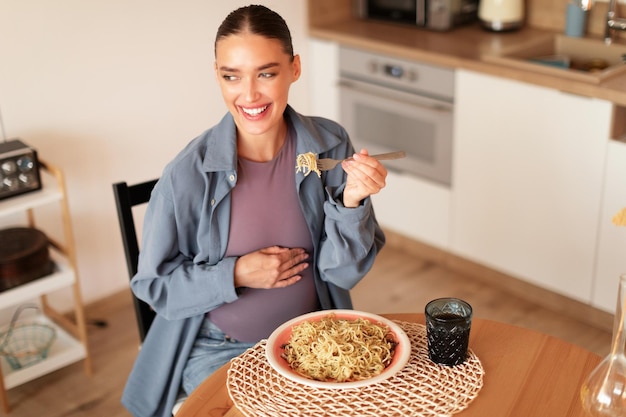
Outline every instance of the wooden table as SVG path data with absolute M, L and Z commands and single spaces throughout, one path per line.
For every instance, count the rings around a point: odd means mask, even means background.
M 585 378 L 601 360 L 599 356 L 582 348 L 545 334 L 515 326 L 474 317 L 470 337 L 470 347 L 481 361 L 485 372 L 483 387 L 476 398 L 467 409 L 454 415 L 460 417 L 483 417 L 487 416 L 512 417 L 584 417 L 579 398 L 580 387 Z M 228 363 L 201 384 L 185 402 L 175 417 L 197 417 L 218 416 L 243 417 L 233 404 L 228 394 L 226 383 Z M 386 318 L 424 324 L 424 314 L 385 314 Z

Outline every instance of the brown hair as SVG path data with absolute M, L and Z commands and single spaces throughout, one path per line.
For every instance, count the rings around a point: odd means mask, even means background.
M 226 17 L 218 29 L 215 42 L 215 48 L 220 40 L 228 36 L 247 32 L 253 34 L 262 36 L 271 39 L 278 39 L 282 44 L 283 50 L 293 61 L 294 55 L 291 35 L 288 27 L 285 21 L 279 14 L 264 6 L 260 5 L 249 5 L 235 10 Z

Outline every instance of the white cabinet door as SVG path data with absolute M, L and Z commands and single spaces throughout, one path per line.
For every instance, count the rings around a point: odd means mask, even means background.
M 332 120 L 339 121 L 339 91 L 338 87 L 339 73 L 339 47 L 337 43 L 333 42 L 310 38 L 308 46 L 308 58 L 304 66 L 309 73 L 311 109 L 312 114 L 316 116 L 325 117 Z
M 626 227 L 620 227 L 612 224 L 612 217 L 626 206 L 626 144 L 621 142 L 609 141 L 607 156 L 606 173 L 603 194 L 602 214 L 601 216 L 596 270 L 592 296 L 592 305 L 614 314 L 617 301 L 617 292 L 619 281 L 619 276 L 626 273 Z
M 377 218 L 382 227 L 392 230 L 403 235 L 444 250 L 449 250 L 449 240 L 450 204 L 451 194 L 450 189 L 435 183 L 417 178 L 409 174 L 392 171 L 389 171 L 386 187 L 378 194 L 372 196 Z
M 611 103 L 567 94 L 550 89 L 465 71 L 457 71 L 455 119 L 455 152 L 453 168 L 452 233 L 451 243 L 452 251 L 464 257 L 546 288 L 585 302 L 590 302 L 606 146 L 611 116 Z

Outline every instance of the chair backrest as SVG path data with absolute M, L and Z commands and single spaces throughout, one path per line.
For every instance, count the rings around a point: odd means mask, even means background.
M 113 184 L 113 189 L 115 197 L 118 217 L 125 254 L 129 278 L 130 280 L 137 273 L 137 269 L 139 254 L 139 241 L 133 215 L 132 207 L 148 203 L 152 191 L 158 179 L 148 181 L 129 186 L 126 182 L 120 182 Z M 133 294 L 134 305 L 137 318 L 139 334 L 142 343 L 155 316 L 155 313 L 148 304 L 137 298 Z

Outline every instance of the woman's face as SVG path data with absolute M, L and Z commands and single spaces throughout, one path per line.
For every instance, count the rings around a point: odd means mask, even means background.
M 300 59 L 296 55 L 292 63 L 289 55 L 284 52 L 280 41 L 276 39 L 269 39 L 259 35 L 246 33 L 224 37 L 216 45 L 216 57 L 215 70 L 224 100 L 237 125 L 240 134 L 255 136 L 269 134 L 278 135 L 284 122 L 283 113 L 287 105 L 290 85 L 300 77 Z

